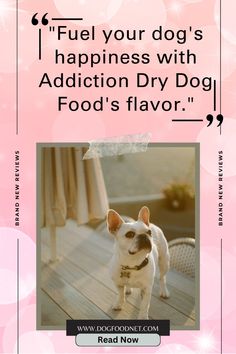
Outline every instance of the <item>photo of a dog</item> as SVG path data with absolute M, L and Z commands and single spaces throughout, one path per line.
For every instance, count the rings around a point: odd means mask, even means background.
M 151 321 L 169 320 L 171 330 L 199 329 L 199 209 L 199 148 L 194 144 L 151 144 L 146 151 L 116 156 L 106 156 L 83 159 L 89 148 L 81 144 L 57 144 L 53 146 L 46 144 L 39 144 L 37 152 L 38 165 L 37 220 L 37 314 L 37 328 L 42 329 L 50 328 L 65 329 L 67 320 L 95 320 L 134 321 L 138 319 Z
M 126 296 L 130 294 L 133 288 L 140 288 L 141 301 L 138 319 L 148 319 L 148 315 L 154 279 L 156 271 L 156 263 L 158 263 L 160 274 L 160 296 L 167 299 L 170 295 L 166 285 L 166 274 L 169 268 L 169 254 L 167 241 L 161 229 L 155 225 L 150 223 L 150 213 L 148 207 L 144 206 L 140 209 L 138 216 L 138 220 L 134 222 L 125 222 L 119 214 L 114 210 L 110 209 L 107 215 L 107 224 L 110 234 L 114 235 L 115 241 L 114 253 L 112 258 L 110 271 L 111 277 L 117 289 L 118 293 L 117 300 L 113 306 L 113 310 L 121 310 L 124 304 Z

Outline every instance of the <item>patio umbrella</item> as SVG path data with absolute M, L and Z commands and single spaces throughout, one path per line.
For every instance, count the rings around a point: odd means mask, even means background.
M 72 218 L 79 224 L 83 224 L 95 219 L 104 219 L 109 205 L 101 167 L 100 160 L 96 158 L 87 160 L 82 159 L 86 149 L 81 147 L 42 147 L 41 153 L 41 227 L 51 227 L 51 248 L 55 248 L 55 241 L 56 226 L 64 226 L 67 218 Z

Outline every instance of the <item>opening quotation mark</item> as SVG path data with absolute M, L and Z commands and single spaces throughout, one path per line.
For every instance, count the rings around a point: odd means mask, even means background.
M 35 13 L 32 18 L 31 22 L 34 26 L 38 25 L 39 21 L 37 18 L 38 13 Z M 47 13 L 45 14 L 44 14 L 41 20 L 41 24 L 45 26 L 48 25 L 49 22 L 47 18 L 45 17 L 49 14 Z
M 222 125 L 223 121 L 224 118 L 222 114 L 219 114 L 216 116 L 216 120 L 220 123 L 218 123 L 217 127 L 220 127 Z M 208 127 L 213 123 L 214 119 L 213 115 L 212 114 L 208 114 L 206 117 L 206 118 L 209 123 L 207 126 Z
M 38 52 L 38 56 L 40 61 L 42 58 L 42 33 L 41 28 L 39 28 L 38 33 L 38 37 L 39 43 L 38 48 L 39 46 Z M 46 18 L 48 14 L 49 13 L 45 13 L 41 19 L 41 23 L 43 26 L 47 26 L 49 22 L 47 18 Z M 39 21 L 37 17 L 38 13 L 35 13 L 32 18 L 31 21 L 32 25 L 37 26 L 39 23 Z

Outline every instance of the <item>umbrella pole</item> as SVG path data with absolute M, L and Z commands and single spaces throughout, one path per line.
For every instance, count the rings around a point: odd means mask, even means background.
M 56 228 L 55 226 L 51 226 L 50 229 L 50 243 L 51 257 L 51 261 L 56 261 L 57 255 L 56 234 Z

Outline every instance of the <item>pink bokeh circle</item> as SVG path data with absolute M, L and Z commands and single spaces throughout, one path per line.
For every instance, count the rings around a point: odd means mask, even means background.
M 219 32 L 215 26 L 206 26 L 201 28 L 203 35 L 203 39 L 199 41 L 191 37 L 188 42 L 188 48 L 190 48 L 190 51 L 196 54 L 197 60 L 196 64 L 192 63 L 188 64 L 187 67 L 192 74 L 201 78 L 205 76 L 210 77 L 214 79 L 219 80 L 220 76 L 220 61 Z M 223 79 L 229 76 L 236 68 L 236 62 L 235 58 L 236 54 L 236 47 L 222 39 L 222 77 Z
M 20 345 L 20 349 L 21 353 L 25 353 L 33 354 L 31 353 L 37 354 L 54 353 L 54 346 L 52 342 L 49 337 L 41 332 L 37 331 L 31 331 L 25 333 L 21 335 L 19 339 Z M 13 353 L 17 353 L 17 347 L 16 344 Z
M 59 114 L 54 122 L 52 129 L 52 135 L 54 141 L 67 142 L 82 142 L 100 138 L 105 137 L 106 133 L 105 125 L 100 114 L 95 112 L 88 113 L 84 112 L 77 113 L 65 111 Z
M 201 320 L 211 319 L 214 316 L 215 319 L 219 319 L 220 315 L 219 308 L 220 310 L 220 297 L 215 295 L 220 292 L 220 264 L 219 259 L 217 261 L 217 256 L 219 257 L 220 251 L 219 249 L 217 254 L 216 252 L 212 256 L 212 250 L 207 248 L 202 248 L 200 257 L 201 259 L 200 264 L 201 284 L 203 284 L 201 287 L 201 315 L 200 313 Z M 211 294 L 210 302 L 208 296 L 205 294 Z
M 235 2 L 231 0 L 224 0 L 222 8 L 222 34 L 225 39 L 231 43 L 235 45 L 236 45 L 236 35 L 235 14 Z M 215 5 L 214 17 L 219 31 L 220 31 L 220 1 L 216 0 Z
M 170 343 L 172 344 L 161 345 L 158 349 L 156 353 L 161 353 L 159 354 L 165 353 L 172 354 L 170 353 L 183 354 L 194 354 L 195 352 L 188 347 L 179 343 Z
M 19 46 L 18 67 L 20 71 L 29 69 L 29 65 L 33 63 L 37 58 L 37 46 L 35 45 L 38 37 L 38 29 L 33 27 L 31 23 L 31 17 L 26 11 L 20 10 L 19 13 L 19 38 L 25 38 L 19 41 Z M 11 32 L 15 27 L 15 11 L 10 6 L 6 8 L 5 16 L 2 24 L 0 20 L 0 39 L 1 47 L 4 48 L 4 52 L 8 55 L 1 55 L 1 59 L 0 72 L 7 73 L 12 73 L 16 71 L 16 47 L 14 38 L 9 38 L 12 37 Z
M 26 306 L 20 306 L 20 311 L 19 315 L 20 319 L 19 334 L 21 336 L 25 333 L 30 332 L 36 329 L 36 306 L 34 305 L 30 305 Z M 2 343 L 4 351 L 7 353 L 11 353 L 13 352 L 16 341 L 16 328 L 17 322 L 16 311 L 13 316 L 5 323 L 5 327 L 3 335 L 3 339 Z
M 16 284 L 17 254 L 17 239 L 19 239 L 19 249 L 20 259 L 19 263 L 20 267 L 20 279 L 19 296 L 21 300 L 28 296 L 35 288 L 35 244 L 30 237 L 22 232 L 12 228 L 4 227 L 0 227 L 0 234 L 1 245 L 0 250 L 0 284 L 7 284 L 7 286 L 2 286 L 0 294 L 0 304 L 11 304 L 16 302 Z
M 180 1 L 186 4 L 190 4 L 202 2 L 204 0 L 182 0 Z
M 200 271 L 201 281 L 201 320 L 206 321 L 206 320 L 217 321 L 220 319 L 220 295 L 221 283 L 220 276 L 221 272 L 220 265 L 220 240 L 218 240 L 218 247 L 214 246 L 206 247 L 201 247 L 201 267 Z M 227 242 L 223 240 L 222 261 L 223 259 L 222 278 L 222 298 L 224 310 L 223 316 L 226 317 L 231 314 L 236 310 L 236 305 L 234 300 L 235 296 L 235 287 L 232 281 L 231 270 L 232 272 L 232 265 L 236 263 L 236 258 L 233 252 L 228 252 L 223 245 Z M 208 228 L 209 232 L 216 234 L 218 232 Z M 209 297 L 205 295 L 209 293 Z M 210 301 L 208 300 L 210 295 Z M 228 318 L 227 321 L 231 321 Z
M 127 44 L 132 44 L 137 46 L 137 42 L 144 43 L 153 41 L 151 32 L 159 28 L 159 26 L 164 26 L 166 22 L 167 15 L 165 5 L 163 0 L 150 0 L 148 3 L 144 0 L 136 0 L 132 1 L 128 0 L 124 0 L 122 5 L 117 12 L 110 22 L 110 27 L 115 30 L 116 29 L 122 29 L 124 30 L 129 29 L 146 30 L 141 41 L 127 41 Z M 147 21 L 143 21 L 146 17 Z
M 0 326 L 4 326 L 7 321 L 15 314 L 17 297 L 16 292 L 17 288 L 16 275 L 17 265 L 16 261 L 17 253 L 17 239 L 20 239 L 20 267 L 19 294 L 20 306 L 26 306 L 30 300 L 30 298 L 35 288 L 35 244 L 26 234 L 13 228 L 1 227 L 0 230 L 0 282 L 1 286 L 0 299 Z
M 68 1 L 60 0 L 54 0 L 55 5 L 57 9 L 63 17 L 80 17 L 84 18 L 82 22 L 78 21 L 72 21 L 78 24 L 89 25 L 98 25 L 106 22 L 110 20 L 115 14 L 123 3 L 123 0 L 102 0 L 98 1 L 88 0 L 66 0 Z
M 20 325 L 19 329 L 20 341 L 20 353 L 91 353 L 91 348 L 81 348 L 75 345 L 75 338 L 70 336 L 66 336 L 65 331 L 46 330 L 42 332 L 36 330 L 36 305 L 25 306 L 20 308 Z M 5 325 L 5 328 L 3 333 L 2 342 L 4 353 L 12 353 L 16 348 L 16 323 L 17 319 L 15 314 Z M 93 348 L 93 353 L 96 353 L 100 348 Z M 35 349 L 33 346 L 35 342 Z M 42 344 L 39 344 L 41 340 Z

